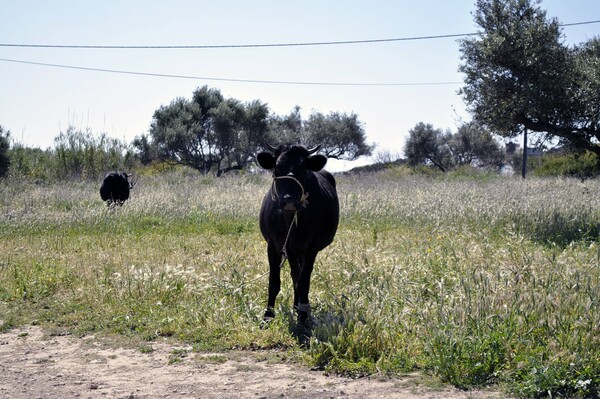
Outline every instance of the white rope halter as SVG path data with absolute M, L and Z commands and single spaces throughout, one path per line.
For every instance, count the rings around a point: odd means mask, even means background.
M 288 179 L 292 180 L 297 183 L 300 188 L 302 193 L 300 199 L 300 203 L 304 209 L 308 204 L 308 199 L 309 193 L 305 191 L 304 187 L 298 179 L 291 175 L 285 175 L 283 176 L 277 176 L 273 177 L 272 190 L 271 189 L 272 200 L 275 201 L 279 196 L 276 186 L 276 180 Z
M 276 180 L 289 179 L 297 183 L 300 188 L 302 193 L 300 199 L 300 204 L 304 209 L 308 204 L 308 199 L 309 193 L 305 191 L 304 187 L 298 179 L 291 175 L 286 175 L 282 176 L 277 176 L 273 177 L 272 189 L 271 192 L 272 200 L 275 201 L 279 196 L 276 187 Z M 282 258 L 280 268 L 282 268 L 284 264 L 286 259 L 288 259 L 287 248 L 287 244 L 293 227 L 297 226 L 298 220 L 298 210 L 294 210 L 294 215 L 286 236 L 281 253 L 282 253 Z

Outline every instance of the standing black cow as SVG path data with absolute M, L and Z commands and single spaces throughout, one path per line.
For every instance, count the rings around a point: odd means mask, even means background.
M 264 198 L 260 212 L 260 229 L 268 245 L 269 275 L 269 284 L 267 308 L 264 315 L 264 321 L 270 321 L 275 315 L 274 308 L 276 297 L 280 290 L 280 270 L 286 256 L 289 261 L 294 288 L 294 306 L 298 313 L 298 322 L 305 323 L 309 318 L 310 311 L 309 298 L 310 279 L 317 253 L 333 241 L 339 221 L 339 206 L 334 176 L 322 169 L 328 160 L 324 155 L 311 155 L 318 150 L 320 146 L 308 150 L 301 146 L 281 146 L 276 147 L 268 146 L 274 153 L 262 152 L 257 155 L 257 162 L 262 168 L 273 171 L 273 181 L 270 189 Z
M 100 188 L 100 194 L 103 201 L 106 201 L 108 206 L 115 205 L 121 205 L 129 198 L 130 190 L 135 185 L 134 181 L 129 181 L 130 174 L 123 172 L 110 172 L 106 174 L 104 179 Z

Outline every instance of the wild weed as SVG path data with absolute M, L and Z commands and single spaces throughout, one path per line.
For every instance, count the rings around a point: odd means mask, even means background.
M 162 175 L 140 179 L 127 203 L 110 211 L 101 201 L 95 184 L 83 183 L 48 185 L 11 181 L 0 187 L 0 312 L 5 328 L 29 322 L 61 327 L 74 332 L 118 333 L 151 341 L 160 336 L 182 341 L 197 350 L 213 351 L 230 348 L 280 348 L 301 356 L 308 362 L 332 372 L 354 375 L 422 370 L 462 388 L 497 384 L 520 396 L 597 396 L 600 385 L 600 213 L 600 182 L 562 179 L 483 179 L 426 177 L 382 171 L 377 174 L 337 176 L 342 220 L 334 243 L 319 254 L 312 280 L 310 296 L 315 324 L 301 343 L 296 338 L 292 306 L 293 290 L 287 265 L 282 272 L 282 290 L 277 303 L 277 317 L 267 329 L 259 328 L 267 291 L 267 250 L 258 229 L 257 214 L 270 182 L 267 175 L 245 175 L 219 179 L 185 175 Z

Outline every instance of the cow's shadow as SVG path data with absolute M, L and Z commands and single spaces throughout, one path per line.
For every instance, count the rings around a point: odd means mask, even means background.
M 291 310 L 287 310 L 281 315 L 286 322 L 288 327 L 288 331 L 294 338 L 301 347 L 308 348 L 310 347 L 310 343 L 316 323 L 312 315 L 307 323 L 302 323 L 298 322 L 297 317 L 297 313 Z
M 338 312 L 323 309 L 314 312 L 306 323 L 298 323 L 297 316 L 294 312 L 290 311 L 285 312 L 284 317 L 288 324 L 288 331 L 295 339 L 301 347 L 309 349 L 312 337 L 316 338 L 319 342 L 330 342 L 336 338 L 340 332 L 355 320 L 347 314 L 344 315 Z

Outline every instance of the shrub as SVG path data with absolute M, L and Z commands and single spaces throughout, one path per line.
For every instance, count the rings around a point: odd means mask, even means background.
M 552 155 L 544 157 L 540 166 L 533 169 L 536 176 L 565 176 L 578 177 L 583 179 L 597 176 L 600 172 L 600 159 L 593 153 L 587 151 L 583 153 L 571 153 L 563 155 Z
M 8 173 L 10 162 L 10 160 L 8 156 L 10 131 L 4 131 L 4 127 L 0 126 L 0 178 L 4 177 Z

